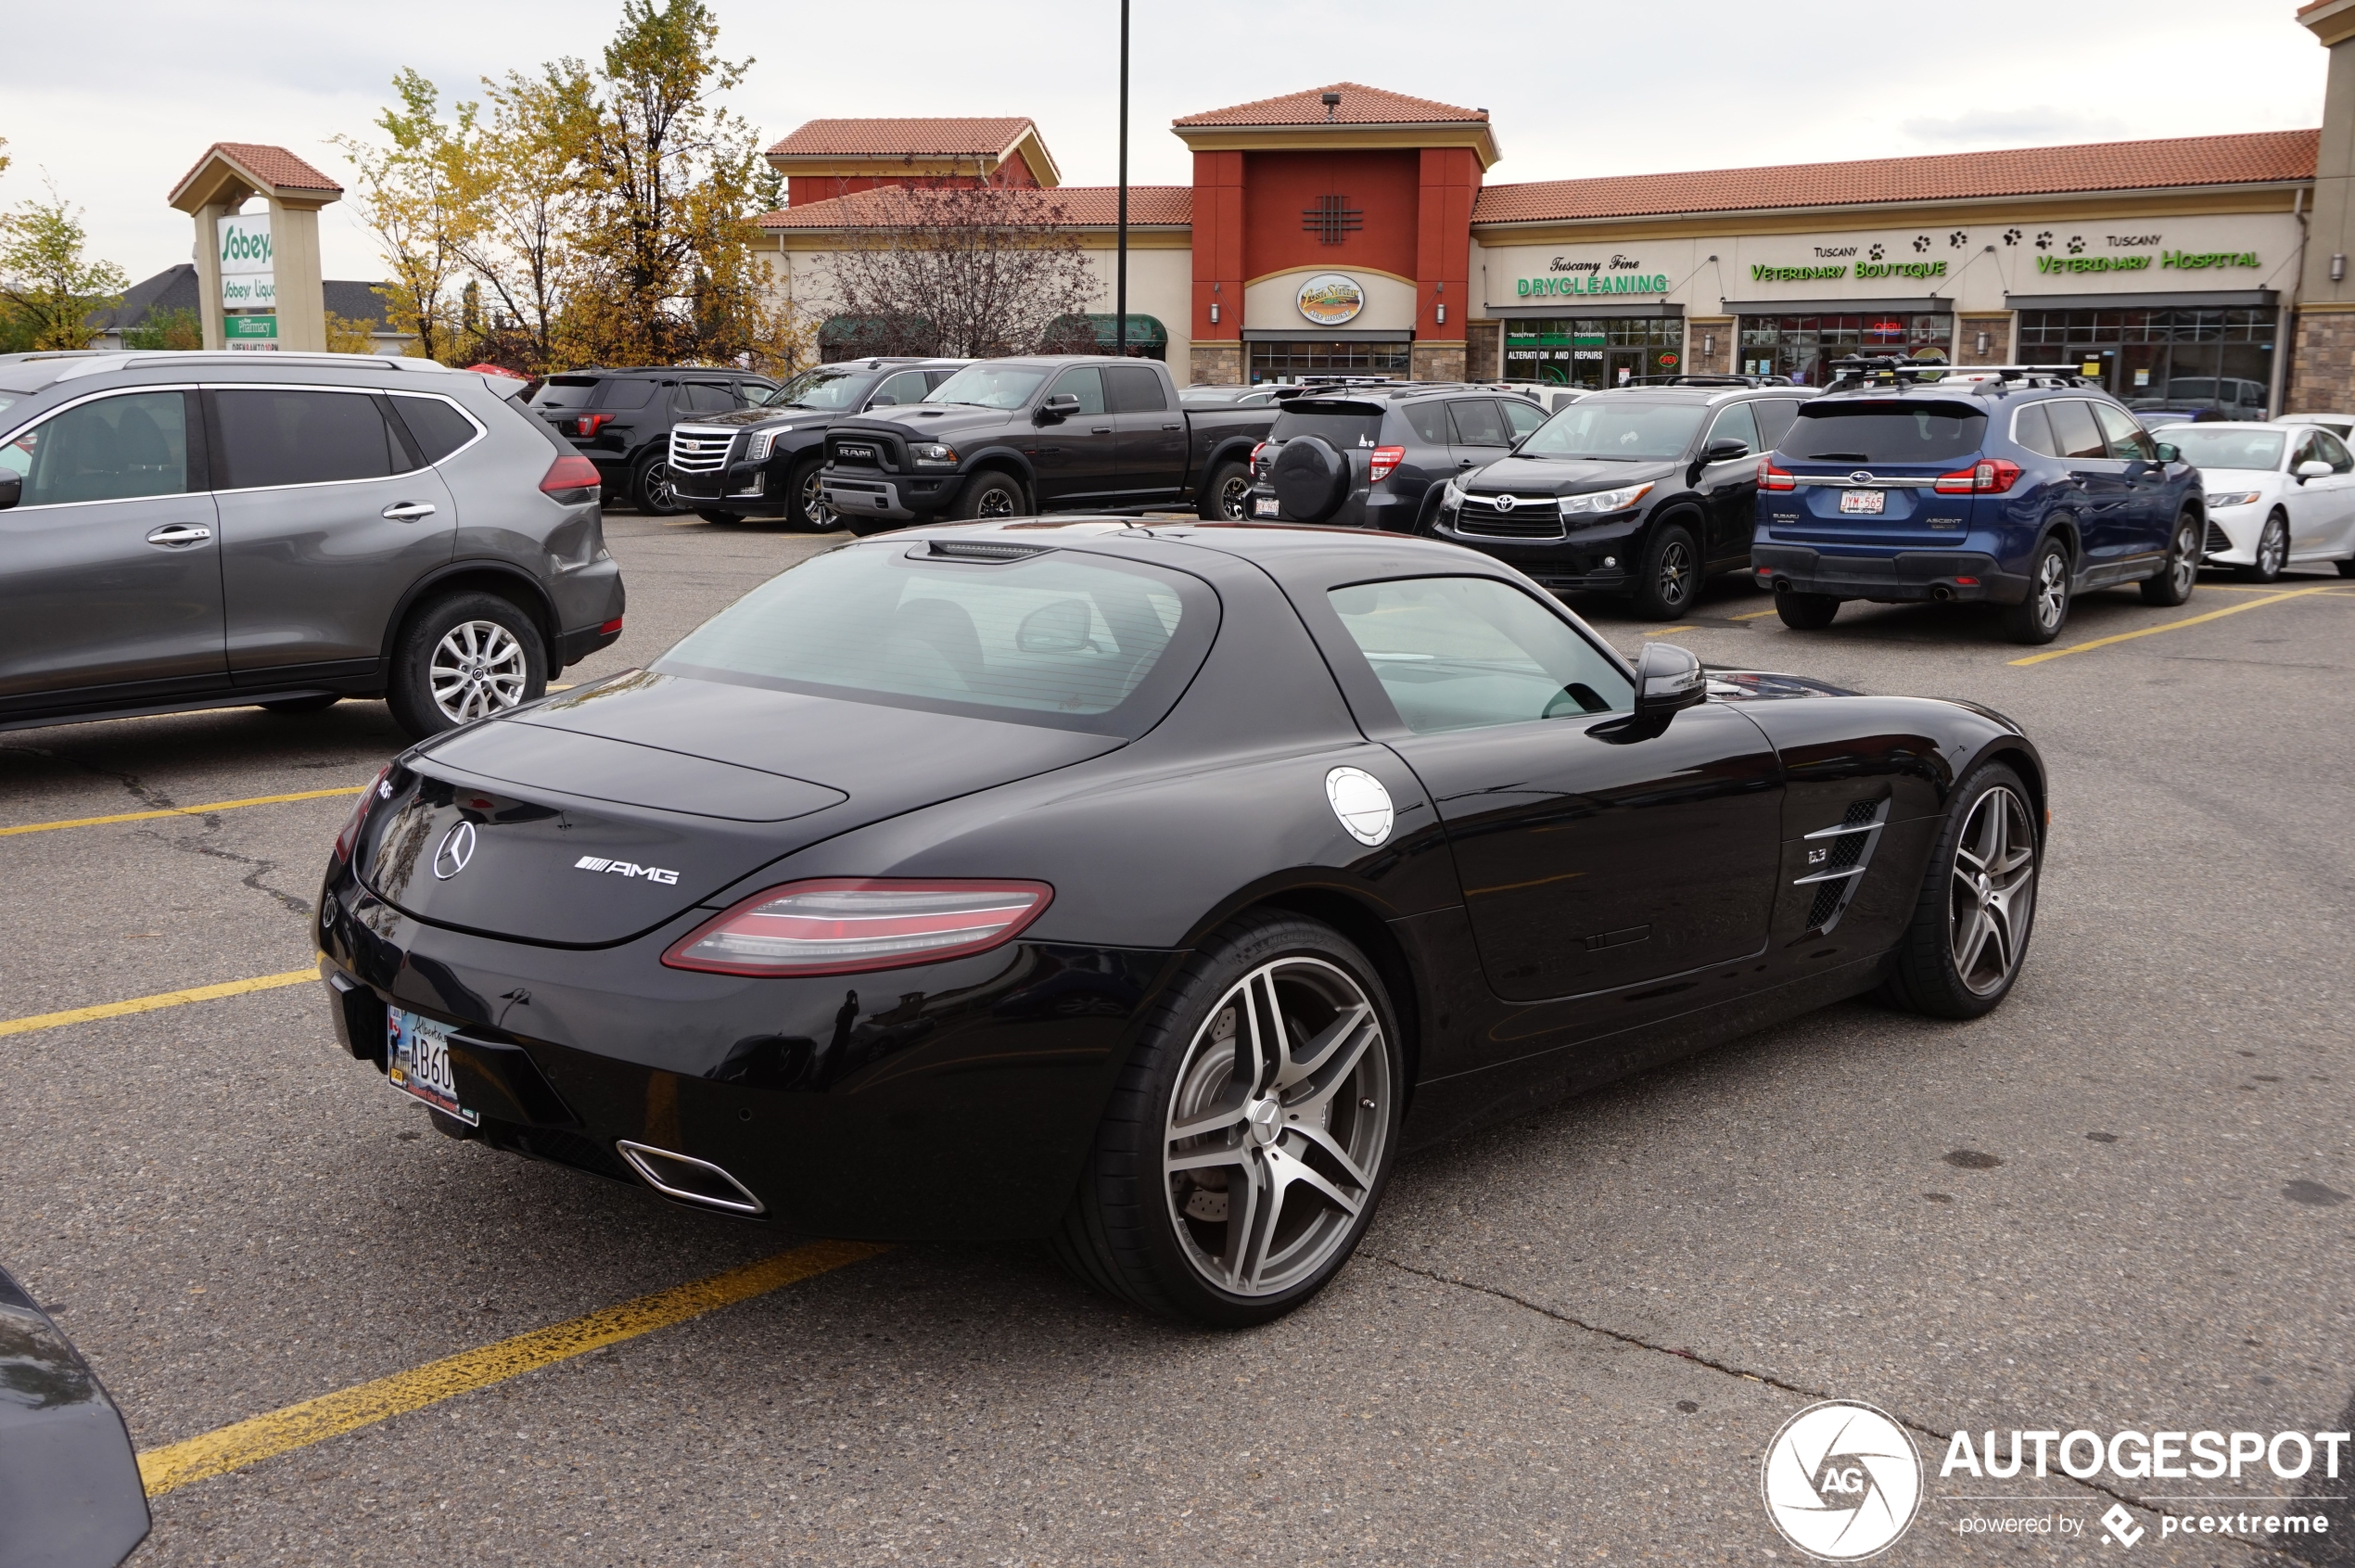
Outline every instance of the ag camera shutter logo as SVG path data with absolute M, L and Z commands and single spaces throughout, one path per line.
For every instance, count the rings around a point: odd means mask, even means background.
M 1813 1405 L 1787 1421 L 1769 1446 L 1762 1467 L 1762 1495 L 1770 1518 L 1786 1539 L 1801 1552 L 1823 1561 L 1846 1562 L 1871 1557 L 1894 1544 L 1912 1523 L 1922 1498 L 1922 1463 L 1909 1435 L 1890 1416 L 1865 1403 L 1835 1400 Z

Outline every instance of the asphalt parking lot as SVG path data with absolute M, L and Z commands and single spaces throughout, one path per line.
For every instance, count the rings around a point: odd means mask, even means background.
M 2152 610 L 2125 590 L 2085 598 L 2051 650 L 2019 649 L 1970 610 L 1850 607 L 1827 633 L 1789 633 L 1744 582 L 1716 584 L 1687 625 L 1656 630 L 1609 606 L 1579 606 L 1623 649 L 1665 635 L 1715 662 L 1795 670 L 1868 690 L 1974 697 L 2021 720 L 2054 767 L 2054 829 L 2035 943 L 2018 989 L 1991 1019 L 1953 1026 L 1854 1002 L 1405 1162 L 1359 1256 L 1320 1298 L 1273 1327 L 1223 1338 L 1174 1327 L 1086 1294 L 1027 1245 L 829 1249 L 433 1134 L 424 1111 L 336 1050 L 311 963 L 314 883 L 352 791 L 401 743 L 377 703 L 289 718 L 242 709 L 0 733 L 0 1257 L 57 1316 L 121 1404 L 159 1492 L 145 1562 L 974 1563 L 1790 1562 L 1759 1501 L 1759 1456 L 1784 1420 L 1819 1397 L 1867 1399 L 1912 1427 L 1931 1475 L 1919 1520 L 1884 1562 L 2059 1561 L 2109 1553 L 2097 1517 L 2122 1500 L 2144 1528 L 2127 1562 L 2355 1563 L 2355 1481 L 1983 1482 L 1936 1473 L 1952 1429 L 2347 1431 L 2355 1421 L 2355 581 L 2308 574 L 2260 590 L 2211 577 L 2183 610 Z M 617 514 L 606 526 L 630 586 L 629 632 L 566 682 L 628 668 L 823 539 Z M 2283 1496 L 2333 1522 L 2326 1536 L 2163 1535 L 2164 1512 L 2284 1510 Z M 1992 1512 L 2075 1520 L 2043 1535 L 1967 1536 L 1963 1521 Z M 662 1294 L 782 1255 L 788 1260 L 702 1296 Z M 108 1005 L 206 987 L 221 992 L 131 1012 Z M 403 1375 L 457 1357 L 441 1384 Z

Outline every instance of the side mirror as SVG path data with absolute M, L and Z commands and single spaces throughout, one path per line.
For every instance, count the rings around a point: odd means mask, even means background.
M 2330 464 L 2321 460 L 2310 459 L 2299 464 L 2295 471 L 2298 478 L 2302 482 L 2311 478 L 2330 477 L 2335 471 Z
M 1672 644 L 1654 643 L 1646 644 L 1637 662 L 1635 718 L 1639 721 L 1662 720 L 1674 713 L 1706 700 L 1706 678 L 1701 661 L 1691 652 Z
M 0 467 L 0 509 L 11 508 L 19 504 L 21 498 L 22 477 L 13 469 Z
M 2180 460 L 2180 451 L 2174 444 L 2163 442 L 2156 442 L 2156 460 L 2162 465 L 2170 465 Z
M 1752 454 L 1747 443 L 1736 439 L 1729 439 L 1711 442 L 1704 451 L 1702 456 L 1705 463 L 1713 464 L 1749 456 Z
M 1037 412 L 1036 418 L 1038 423 L 1057 423 L 1080 412 L 1080 398 L 1076 394 L 1063 393 L 1050 396 Z

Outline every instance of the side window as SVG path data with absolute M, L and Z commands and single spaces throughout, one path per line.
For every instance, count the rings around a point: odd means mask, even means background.
M 937 388 L 957 372 L 953 369 L 939 369 L 923 372 L 927 384 L 927 390 Z
M 1786 397 L 1759 400 L 1749 405 L 1758 424 L 1761 452 L 1776 450 L 1795 421 L 1799 401 Z
M 187 426 L 185 395 L 178 391 L 129 394 L 103 399 L 60 413 L 12 445 L 9 465 L 24 472 L 20 504 L 32 505 L 108 501 L 180 493 L 188 490 Z
M 1517 400 L 1500 400 L 1497 405 L 1502 412 L 1515 441 L 1532 433 L 1547 422 L 1547 414 L 1534 406 Z
M 228 473 L 218 488 L 239 489 L 379 478 L 413 466 L 387 424 L 375 396 L 357 393 L 250 388 L 223 389 L 214 394 Z
M 1758 427 L 1750 404 L 1738 402 L 1723 410 L 1713 422 L 1704 443 L 1704 450 L 1721 441 L 1740 440 L 1743 444 L 1745 457 L 1760 451 Z
M 2065 399 L 2046 402 L 2043 406 L 2051 421 L 2060 457 L 2088 459 L 2107 458 L 2108 454 L 2107 445 L 2094 416 L 2092 404 L 2080 400 Z
M 1468 399 L 1451 402 L 1448 406 L 1454 432 L 1453 440 L 1455 445 L 1504 447 L 1512 443 L 1494 402 L 1486 399 Z
M 1433 445 L 1447 445 L 1450 440 L 1445 403 L 1433 401 L 1408 404 L 1404 411 L 1407 422 L 1419 440 Z
M 1329 591 L 1330 603 L 1407 728 L 1424 733 L 1633 710 L 1633 682 L 1569 624 L 1509 584 L 1479 577 L 1428 577 L 1360 584 Z
M 2011 429 L 2013 441 L 2027 451 L 2047 456 L 2060 456 L 2060 450 L 2056 443 L 2044 405 L 2032 403 L 2015 410 Z
M 1127 414 L 1165 411 L 1168 405 L 1159 376 L 1151 369 L 1141 365 L 1104 367 L 1102 374 L 1109 389 L 1115 412 Z
M 2355 457 L 2338 439 L 2325 430 L 2317 430 L 2314 440 L 2314 456 L 2330 464 L 2336 473 L 2346 474 L 2355 469 Z
M 2156 460 L 2156 444 L 2137 420 L 2121 409 L 2107 403 L 2090 404 L 2108 441 L 2109 456 L 2123 459 Z
M 908 371 L 890 376 L 884 380 L 871 398 L 869 406 L 887 406 L 920 402 L 929 389 L 923 372 Z
M 763 406 L 776 389 L 773 384 L 761 381 L 745 381 L 735 385 L 735 405 L 739 407 Z
M 395 395 L 390 401 L 397 415 L 407 427 L 411 440 L 426 463 L 438 463 L 472 440 L 477 432 L 470 420 L 455 407 L 437 397 Z
M 1049 396 L 1074 395 L 1079 399 L 1078 414 L 1102 414 L 1108 412 L 1100 368 L 1092 366 L 1067 369 L 1053 384 Z
M 703 383 L 688 383 L 681 389 L 684 395 L 681 407 L 691 413 L 708 413 L 727 411 L 738 406 L 732 389 L 724 385 Z

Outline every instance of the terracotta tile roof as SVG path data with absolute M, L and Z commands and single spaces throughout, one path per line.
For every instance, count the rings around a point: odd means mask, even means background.
M 995 157 L 1036 127 L 1028 117 L 998 118 L 917 118 L 824 119 L 808 121 L 767 149 L 769 158 L 816 157 Z
M 1341 102 L 1331 110 L 1332 122 L 1351 124 L 1480 122 L 1489 120 L 1485 109 L 1470 109 L 1343 81 L 1318 88 L 1182 117 L 1171 122 L 1177 127 L 1274 126 L 1327 122 L 1328 111 L 1320 96 L 1329 91 L 1340 94 Z
M 215 153 L 223 155 L 248 172 L 280 189 L 341 193 L 345 187 L 287 149 L 271 145 L 220 142 L 210 146 L 172 188 L 175 196 Z
M 1486 186 L 1474 201 L 1474 224 L 1591 219 L 1676 213 L 1867 204 L 2305 180 L 2315 177 L 2319 131 L 2300 130 L 1727 170 L 1594 178 Z
M 770 231 L 889 227 L 909 212 L 907 191 L 892 185 L 765 213 L 757 221 L 759 227 Z M 980 193 L 992 201 L 1004 203 L 1036 222 L 1051 221 L 1074 226 L 1110 227 L 1117 223 L 1117 187 L 1065 187 L 1054 189 L 991 188 Z M 1190 186 L 1130 186 L 1129 217 L 1132 226 L 1181 226 L 1190 224 L 1192 190 Z

